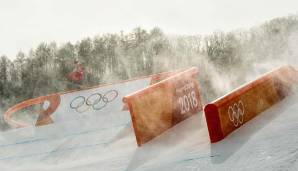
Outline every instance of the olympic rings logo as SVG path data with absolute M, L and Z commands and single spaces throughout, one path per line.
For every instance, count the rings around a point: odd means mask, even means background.
M 241 100 L 239 101 L 237 102 L 239 103 L 235 103 L 231 106 L 229 106 L 228 113 L 230 121 L 232 122 L 235 127 L 236 127 L 243 123 L 244 119 L 245 110 L 243 102 Z
M 114 90 L 110 90 L 103 94 L 99 93 L 96 93 L 92 94 L 86 98 L 87 97 L 81 96 L 79 96 L 73 99 L 70 103 L 70 108 L 75 110 L 75 111 L 79 113 L 83 113 L 87 111 L 91 108 L 94 110 L 100 110 L 107 106 L 107 104 L 115 100 L 118 96 L 118 91 Z

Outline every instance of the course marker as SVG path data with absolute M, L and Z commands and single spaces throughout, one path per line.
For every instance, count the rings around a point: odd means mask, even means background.
M 136 92 L 130 95 L 124 97 L 123 100 L 128 105 L 131 115 L 137 143 L 140 146 L 154 138 L 173 126 L 194 114 L 202 110 L 202 105 L 200 97 L 199 87 L 198 78 L 197 80 L 198 68 L 192 68 L 187 70 L 180 72 L 163 80 L 144 89 Z
M 73 112 L 75 116 L 75 114 L 84 113 L 98 112 L 102 108 L 108 105 L 104 103 L 114 102 L 114 98 L 118 97 L 118 91 L 112 87 L 120 87 L 120 89 L 122 85 L 129 85 L 137 90 L 145 87 L 160 81 L 174 74 L 176 72 L 162 72 L 164 73 L 153 74 L 155 75 L 144 76 L 118 82 L 101 85 L 90 87 L 86 87 L 79 90 L 74 90 L 52 94 L 44 96 L 37 97 L 32 99 L 26 100 L 13 106 L 6 111 L 3 116 L 5 121 L 13 128 L 18 128 L 30 126 L 30 125 L 20 120 L 13 118 L 13 115 L 20 111 L 29 109 L 28 111 L 33 110 L 30 108 L 38 108 L 31 113 L 38 113 L 38 118 L 36 122 L 35 126 L 40 126 L 48 124 L 55 122 L 55 117 L 52 115 L 57 115 L 61 116 Z M 121 107 L 119 107 L 119 111 L 127 109 L 123 106 L 121 99 L 126 94 L 122 94 L 119 98 L 121 103 Z M 69 98 L 64 98 L 65 96 L 69 96 Z M 107 93 L 101 95 L 100 93 Z M 88 108 L 92 108 L 89 111 Z M 135 85 L 136 81 L 138 83 Z M 82 109 L 87 109 L 85 111 Z
M 273 71 L 268 73 L 249 83 L 224 96 L 205 106 L 204 110 L 209 132 L 210 139 L 212 143 L 220 141 L 233 131 L 237 129 L 242 125 L 253 118 L 283 99 L 287 96 L 291 94 L 291 90 L 294 85 L 298 83 L 298 73 L 293 67 L 289 66 L 283 66 Z

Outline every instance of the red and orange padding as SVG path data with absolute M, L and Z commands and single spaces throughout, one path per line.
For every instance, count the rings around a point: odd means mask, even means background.
M 220 98 L 209 104 L 205 106 L 204 110 L 208 128 L 210 139 L 212 143 L 217 142 L 225 138 L 229 134 L 240 127 L 242 125 L 283 99 L 290 94 L 293 86 L 298 83 L 298 73 L 293 67 L 289 66 L 283 66 L 269 73 L 265 74 L 257 79 L 239 88 L 227 95 Z
M 74 90 L 52 94 L 31 99 L 24 101 L 13 106 L 6 111 L 3 116 L 7 124 L 14 128 L 18 128 L 30 126 L 30 125 L 14 118 L 13 115 L 20 111 L 25 109 L 29 107 L 38 106 L 39 106 L 40 110 L 36 111 L 38 112 L 38 117 L 35 126 L 40 126 L 53 123 L 54 121 L 52 117 L 50 116 L 55 113 L 57 108 L 62 104 L 66 104 L 70 103 L 67 99 L 66 97 L 63 102 L 63 97 L 65 94 L 74 93 L 74 96 L 76 96 L 75 93 L 79 93 L 81 91 L 91 90 L 93 91 L 96 89 L 100 90 L 101 88 L 111 86 L 118 84 L 122 84 L 131 82 L 132 81 L 144 79 L 150 79 L 150 84 L 153 84 L 165 79 L 175 74 L 178 71 L 171 71 L 169 72 L 165 72 L 152 75 L 139 77 L 127 80 L 120 81 L 113 83 L 106 84 L 89 87 L 82 88 L 81 90 Z M 49 105 L 46 109 L 40 108 L 47 101 Z M 74 79 L 74 81 L 81 81 L 79 80 L 83 79 L 78 77 L 78 79 Z M 122 110 L 126 110 L 126 106 L 124 106 Z M 59 115 L 63 115 L 63 113 L 59 113 Z
M 20 110 L 30 106 L 42 104 L 46 101 L 48 101 L 50 105 L 46 110 L 41 109 L 40 113 L 38 117 L 36 125 L 42 125 L 47 124 L 52 122 L 51 117 L 50 119 L 50 114 L 54 112 L 58 107 L 60 103 L 60 95 L 58 94 L 53 94 L 51 95 L 43 96 L 28 100 L 22 102 L 10 108 L 5 112 L 3 116 L 5 121 L 11 126 L 15 128 L 27 127 L 28 125 L 25 123 L 21 123 L 23 122 L 15 120 L 12 118 L 12 114 Z
M 173 126 L 189 117 L 194 114 L 202 110 L 202 103 L 200 97 L 198 78 L 197 79 L 198 69 L 196 68 L 192 68 L 181 72 L 177 73 L 163 80 L 144 89 L 124 97 L 123 101 L 128 105 L 131 116 L 137 142 L 138 146 L 140 146 L 145 143 L 151 140 Z

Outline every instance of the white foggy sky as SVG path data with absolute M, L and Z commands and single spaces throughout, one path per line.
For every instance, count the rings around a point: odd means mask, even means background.
M 114 33 L 122 31 L 129 32 L 135 27 L 140 26 L 146 29 L 150 29 L 156 26 L 160 27 L 165 33 L 172 34 L 204 34 L 211 33 L 216 30 L 228 31 L 240 28 L 248 28 L 252 26 L 260 24 L 265 21 L 277 17 L 286 16 L 290 14 L 297 14 L 298 10 L 298 0 L 204 0 L 104 0 L 0 0 L 0 55 L 4 54 L 13 59 L 20 49 L 26 53 L 32 48 L 34 48 L 42 41 L 48 42 L 55 41 L 59 44 L 69 41 L 74 42 L 86 37 L 91 37 L 98 34 L 110 32 Z

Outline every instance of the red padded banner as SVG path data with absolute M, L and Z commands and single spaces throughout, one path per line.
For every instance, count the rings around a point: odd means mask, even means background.
M 178 73 L 162 81 L 152 85 L 147 88 L 127 96 L 123 98 L 123 101 L 128 104 L 131 115 L 137 142 L 139 146 L 149 141 L 160 134 L 183 120 L 196 113 L 202 110 L 202 105 L 200 97 L 199 86 L 197 75 L 198 71 L 197 68 L 191 68 L 191 69 Z
M 175 74 L 177 71 L 173 72 L 169 71 L 171 72 L 165 72 L 147 76 L 139 77 L 127 80 L 119 81 L 118 82 L 101 85 L 99 85 L 91 87 L 85 87 L 79 90 L 74 90 L 63 92 L 53 94 L 45 96 L 43 96 L 32 99 L 27 100 L 17 104 L 8 109 L 4 114 L 4 119 L 11 127 L 16 128 L 25 127 L 30 126 L 26 123 L 19 120 L 15 120 L 15 118 L 13 118 L 13 115 L 21 111 L 31 107 L 35 107 L 40 108 L 43 103 L 47 101 L 51 105 L 45 110 L 41 109 L 40 111 L 39 109 L 35 111 L 38 115 L 38 120 L 37 118 L 36 126 L 40 126 L 52 123 L 54 122 L 53 118 L 51 116 L 56 110 L 60 105 L 60 103 L 64 103 L 61 100 L 61 96 L 66 95 L 64 94 L 76 93 L 76 92 L 89 90 L 110 86 L 118 84 L 119 85 L 126 83 L 129 83 L 136 80 L 146 79 L 150 79 L 150 84 L 153 84 L 165 79 Z M 126 106 L 124 106 L 122 110 L 126 110 Z M 61 113 L 58 115 L 60 115 L 65 113 Z
M 266 74 L 226 95 L 205 106 L 204 110 L 209 132 L 210 139 L 212 143 L 222 140 L 222 139 L 245 123 L 265 110 L 269 108 L 290 94 L 291 89 L 293 85 L 298 83 L 297 71 L 293 68 L 289 66 L 283 66 L 271 72 Z

